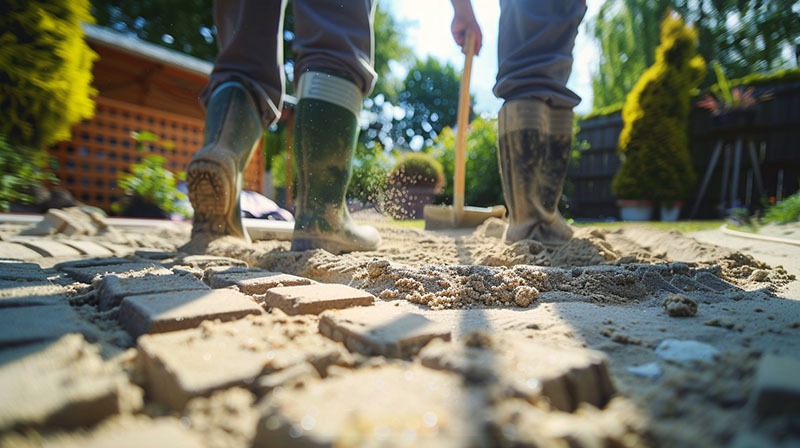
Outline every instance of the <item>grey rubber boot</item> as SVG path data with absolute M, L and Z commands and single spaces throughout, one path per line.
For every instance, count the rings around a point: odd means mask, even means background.
M 531 238 L 549 246 L 563 244 L 571 239 L 573 230 L 557 210 L 566 174 L 571 143 L 573 113 L 571 109 L 553 108 L 544 102 L 534 99 L 507 101 L 501 109 L 498 121 L 499 162 L 504 195 L 509 212 L 509 224 L 505 238 L 508 243 Z
M 352 171 L 352 160 L 359 130 L 356 110 L 360 109 L 361 94 L 354 85 L 341 78 L 312 72 L 303 75 L 298 90 L 300 98 L 295 109 L 295 156 L 297 176 L 297 185 L 294 235 L 291 248 L 294 252 L 320 248 L 335 254 L 347 252 L 376 250 L 381 239 L 375 228 L 355 224 L 348 211 L 345 198 Z M 326 95 L 325 91 L 335 91 L 337 96 L 333 97 Z M 347 100 L 349 90 L 352 99 Z M 318 98 L 329 98 L 335 102 Z
M 253 154 L 255 146 L 263 132 L 263 123 L 255 103 L 246 88 L 239 82 L 232 81 L 219 84 L 207 102 L 204 136 L 204 146 L 193 157 L 187 168 L 188 195 L 194 209 L 192 240 L 211 240 L 224 236 L 233 236 L 250 241 L 241 217 L 240 198 L 244 170 Z

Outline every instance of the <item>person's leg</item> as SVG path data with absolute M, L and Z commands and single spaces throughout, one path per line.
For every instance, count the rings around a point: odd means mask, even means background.
M 509 211 L 509 227 L 506 233 L 506 240 L 511 242 L 526 239 L 535 239 L 547 244 L 560 244 L 570 239 L 573 232 L 557 210 L 563 186 L 571 143 L 573 108 L 581 99 L 566 87 L 573 63 L 572 51 L 579 24 L 585 12 L 585 4 L 582 0 L 536 1 L 501 0 L 500 34 L 498 44 L 499 69 L 494 93 L 505 101 L 498 116 L 498 153 L 504 194 Z
M 348 212 L 345 197 L 351 174 L 351 166 L 359 129 L 358 119 L 363 98 L 373 87 L 375 76 L 372 66 L 372 20 L 374 12 L 373 2 L 366 0 L 354 1 L 343 9 L 340 1 L 318 0 L 295 0 L 296 41 L 295 46 L 297 57 L 295 73 L 298 101 L 295 110 L 295 157 L 297 172 L 295 223 L 292 250 L 297 251 L 321 248 L 335 254 L 353 251 L 374 250 L 380 244 L 380 236 L 373 227 L 355 225 Z
M 194 209 L 192 240 L 198 244 L 223 236 L 233 236 L 249 241 L 249 237 L 242 223 L 240 201 L 243 172 L 266 125 L 279 118 L 283 90 L 282 39 L 283 0 L 216 0 L 214 6 L 219 52 L 209 83 L 201 96 L 206 112 L 203 147 L 193 157 L 187 169 L 188 195 Z

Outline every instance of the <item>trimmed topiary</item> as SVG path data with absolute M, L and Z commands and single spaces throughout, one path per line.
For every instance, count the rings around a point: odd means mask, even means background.
M 697 53 L 697 32 L 687 25 L 679 15 L 670 12 L 662 22 L 661 41 L 656 51 L 656 63 L 645 71 L 627 97 L 622 112 L 624 126 L 620 135 L 618 151 L 623 163 L 612 181 L 612 190 L 618 198 L 648 200 L 667 202 L 683 200 L 692 190 L 697 179 L 688 148 L 688 136 L 687 129 L 691 103 L 692 90 L 698 86 L 705 72 L 705 62 Z
M 70 138 L 71 126 L 94 115 L 94 103 L 91 97 L 97 93 L 91 85 L 91 66 L 97 55 L 85 42 L 81 23 L 94 21 L 89 11 L 89 0 L 4 0 L 0 12 L 0 108 L 2 115 L 0 122 L 0 134 L 6 135 L 9 144 L 39 148 Z
M 405 154 L 396 164 L 392 169 L 389 175 L 389 181 L 390 185 L 422 186 L 433 187 L 434 192 L 440 190 L 444 185 L 444 170 L 441 164 L 429 154 L 418 152 Z

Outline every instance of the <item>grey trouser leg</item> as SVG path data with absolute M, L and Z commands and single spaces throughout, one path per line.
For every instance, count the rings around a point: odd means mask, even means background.
M 247 86 L 257 103 L 265 125 L 277 120 L 280 114 L 284 89 L 283 50 L 283 13 L 286 0 L 214 0 L 214 14 L 219 52 L 208 84 L 201 94 L 201 101 L 204 105 L 217 85 L 235 78 Z M 295 34 L 294 48 L 297 55 L 295 66 L 295 77 L 308 70 L 327 72 L 349 79 L 361 88 L 365 95 L 371 91 L 376 79 L 373 67 L 373 36 L 372 27 L 375 2 L 371 0 L 348 1 L 345 8 L 340 0 L 294 0 Z
M 585 2 L 581 0 L 500 0 L 501 10 L 499 24 L 498 53 L 498 70 L 497 81 L 493 91 L 497 97 L 506 100 L 529 98 L 537 98 L 555 107 L 571 108 L 580 103 L 580 97 L 566 87 L 572 68 L 573 61 L 572 52 L 579 24 L 586 12 Z

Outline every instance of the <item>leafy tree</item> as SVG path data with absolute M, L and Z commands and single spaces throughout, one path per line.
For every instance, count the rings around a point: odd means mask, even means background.
M 39 148 L 70 138 L 72 125 L 93 115 L 94 109 L 91 67 L 97 56 L 85 43 L 81 23 L 91 21 L 88 0 L 7 0 L 0 7 L 0 111 L 0 133 L 5 135 L 10 145 Z
M 419 147 L 431 145 L 436 137 L 445 127 L 454 125 L 456 121 L 460 83 L 460 76 L 450 64 L 443 65 L 438 59 L 429 56 L 425 61 L 419 60 L 410 70 L 404 82 L 404 90 L 400 92 L 398 104 L 402 111 L 398 120 L 392 127 L 391 134 L 395 144 L 401 147 Z
M 466 170 L 465 183 L 465 201 L 466 205 L 483 206 L 490 206 L 504 203 L 497 156 L 497 119 L 488 119 L 479 117 L 471 122 L 467 138 Z M 432 155 L 443 164 L 445 172 L 445 177 L 450 180 L 446 185 L 439 200 L 450 202 L 453 196 L 453 184 L 455 160 L 455 134 L 451 128 L 447 127 L 436 137 L 435 146 L 428 148 Z

